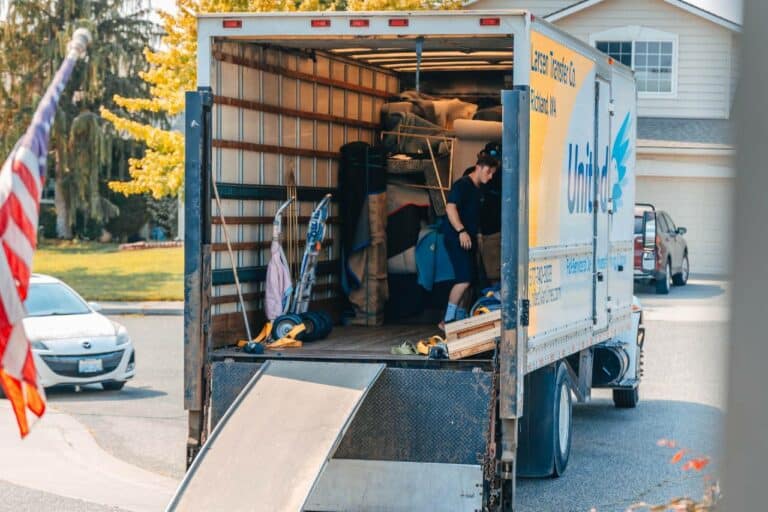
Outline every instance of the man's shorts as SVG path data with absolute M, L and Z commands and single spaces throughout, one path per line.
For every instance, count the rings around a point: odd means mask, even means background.
M 475 268 L 477 240 L 475 239 L 472 240 L 472 248 L 468 250 L 463 249 L 459 244 L 458 239 L 452 238 L 444 237 L 444 243 L 454 271 L 454 279 L 456 283 L 470 283 L 474 281 L 475 277 Z

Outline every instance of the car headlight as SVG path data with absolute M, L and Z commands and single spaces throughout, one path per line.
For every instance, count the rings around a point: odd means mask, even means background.
M 125 328 L 121 328 L 118 332 L 116 338 L 116 343 L 117 345 L 121 345 L 126 344 L 130 342 L 130 338 Z
M 32 341 L 30 346 L 34 349 L 41 350 L 49 350 L 49 347 L 42 342 L 40 341 Z

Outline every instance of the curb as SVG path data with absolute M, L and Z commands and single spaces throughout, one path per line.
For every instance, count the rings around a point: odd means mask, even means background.
M 182 316 L 184 311 L 182 307 L 169 307 L 161 308 L 149 306 L 134 305 L 116 306 L 106 306 L 106 305 L 101 308 L 100 313 L 108 315 L 130 315 L 153 316 Z

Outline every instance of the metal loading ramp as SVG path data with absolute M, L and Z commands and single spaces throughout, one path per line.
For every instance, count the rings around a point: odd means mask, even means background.
M 334 452 L 361 403 L 384 369 L 383 364 L 282 361 L 267 361 L 251 379 L 224 416 L 198 455 L 168 507 L 168 511 L 301 511 L 327 462 Z

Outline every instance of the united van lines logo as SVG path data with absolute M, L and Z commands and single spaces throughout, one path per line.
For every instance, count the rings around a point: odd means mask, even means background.
M 572 214 L 592 213 L 593 209 L 594 187 L 594 174 L 598 171 L 597 201 L 601 212 L 605 212 L 608 208 L 608 175 L 609 149 L 607 145 L 598 157 L 598 169 L 594 170 L 594 149 L 588 141 L 582 148 L 579 144 L 568 144 L 567 193 L 568 211 Z M 614 184 L 610 193 L 613 204 L 613 210 L 618 211 L 623 204 L 622 195 L 627 183 L 627 162 L 630 152 L 629 129 L 630 114 L 627 114 L 614 140 L 610 160 Z
M 627 162 L 629 158 L 631 150 L 629 137 L 630 123 L 630 115 L 628 112 L 618 132 L 613 144 L 612 159 L 616 174 L 612 192 L 613 210 L 618 211 L 623 204 L 622 196 L 623 190 L 626 186 L 628 181 L 628 171 Z

